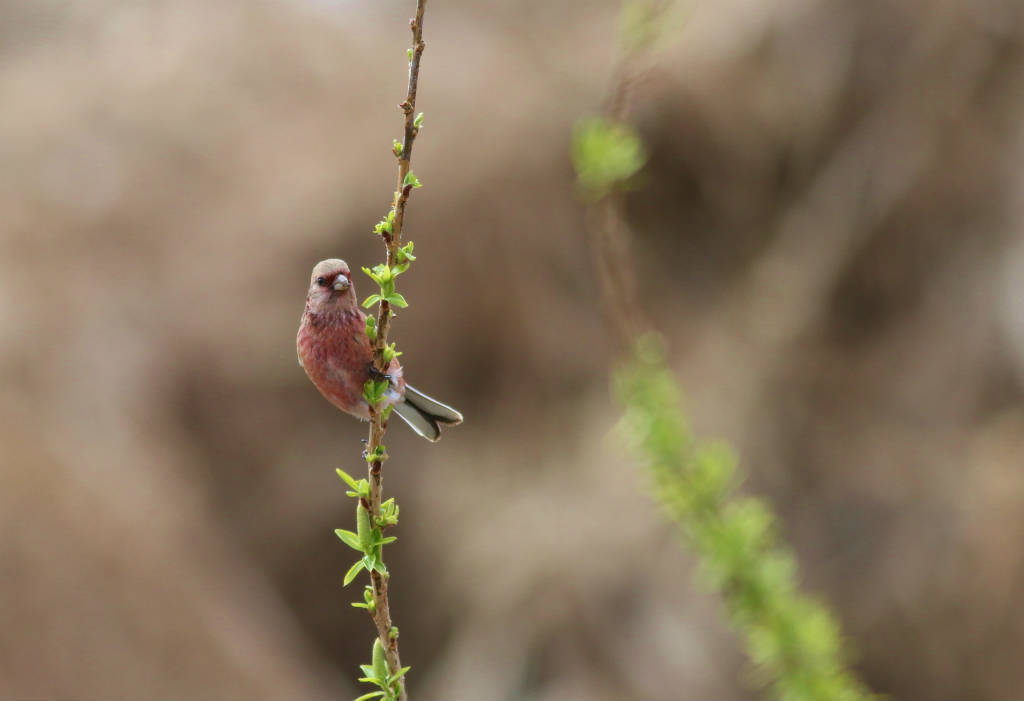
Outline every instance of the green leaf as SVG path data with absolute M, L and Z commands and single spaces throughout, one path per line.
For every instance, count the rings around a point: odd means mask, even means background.
M 365 552 L 365 548 L 361 544 L 359 536 L 355 533 L 351 531 L 343 529 L 336 529 L 335 532 L 338 538 L 347 545 L 358 552 Z
M 346 491 L 347 496 L 355 498 L 368 498 L 369 494 L 369 483 L 364 478 L 355 482 L 355 489 Z
M 380 285 L 385 283 L 393 277 L 389 267 L 384 264 L 376 264 L 372 270 L 362 266 L 362 271 L 375 282 Z M 391 216 L 389 215 L 388 223 L 390 224 Z
M 352 701 L 367 701 L 370 699 L 386 695 L 385 694 L 385 691 L 377 690 L 379 691 L 373 691 L 356 698 Z M 361 678 L 360 681 L 364 681 Z
M 404 147 L 402 143 L 395 139 L 393 141 L 393 152 L 396 157 L 400 157 L 403 153 Z
M 393 272 L 397 275 L 406 271 L 412 261 L 416 260 L 416 256 L 412 254 L 413 248 L 413 242 L 410 241 L 407 245 L 399 248 L 396 253 L 396 259 L 398 264 L 392 268 Z
M 380 557 L 379 552 L 375 552 L 372 556 L 368 555 L 364 556 L 362 560 L 364 568 L 368 571 L 376 571 L 382 575 L 387 576 L 388 572 L 386 567 Z
M 351 601 L 350 606 L 357 608 L 369 609 L 369 604 L 362 602 L 352 602 Z
M 411 668 L 411 666 L 405 666 L 398 671 L 398 673 L 392 676 L 390 674 L 387 680 L 389 685 L 399 680 L 406 675 Z
M 356 516 L 357 526 L 356 536 L 360 547 L 358 549 L 365 553 L 370 552 L 374 546 L 374 533 L 370 523 L 369 511 L 360 503 L 357 503 L 357 512 Z
M 395 344 L 394 342 L 384 347 L 383 352 L 383 358 L 385 363 L 388 364 L 395 358 L 403 354 L 403 353 L 395 349 Z
M 411 63 L 413 59 L 413 49 L 408 47 L 407 52 L 407 62 Z
M 392 233 L 393 229 L 393 217 L 389 216 L 386 216 L 375 225 L 374 232 L 379 235 L 385 233 Z
M 377 525 L 383 528 L 386 527 L 392 526 L 397 524 L 398 520 L 397 512 L 387 515 L 383 515 L 376 520 Z
M 408 304 L 403 295 L 396 292 L 392 292 L 394 293 L 388 294 L 386 298 L 389 303 L 397 307 L 402 308 L 407 308 Z
M 359 491 L 360 487 L 358 482 L 344 471 L 339 468 L 335 470 L 339 477 L 344 481 L 354 490 Z
M 420 112 L 415 118 L 413 124 L 414 128 L 418 130 L 423 127 L 424 113 Z
M 382 503 L 380 508 L 381 514 L 376 520 L 377 525 L 383 528 L 397 524 L 399 513 L 399 505 L 395 503 L 394 498 L 390 498 Z
M 365 326 L 365 331 L 368 338 L 372 341 L 376 340 L 377 336 L 376 327 L 376 320 L 374 316 L 370 315 L 366 317 Z
M 377 294 L 372 294 L 364 300 L 362 304 L 363 308 L 368 308 L 377 303 L 382 299 L 381 295 Z
M 388 666 L 384 648 L 379 637 L 374 640 L 372 652 L 372 665 L 374 676 L 379 679 L 386 680 L 388 676 Z
M 365 569 L 365 565 L 362 558 L 360 559 L 348 570 L 344 578 L 343 585 L 346 586 L 354 580 L 361 570 Z
M 411 170 L 406 174 L 406 175 L 403 181 L 403 187 L 410 186 L 415 189 L 422 187 L 422 184 Z
M 363 397 L 371 406 L 375 406 L 381 402 L 389 386 L 389 381 L 385 379 L 379 381 L 369 380 L 364 384 L 363 391 Z
M 365 460 L 366 458 L 367 463 L 372 463 L 379 460 L 383 461 L 388 458 L 385 447 L 384 445 L 379 445 L 372 451 L 366 451 Z

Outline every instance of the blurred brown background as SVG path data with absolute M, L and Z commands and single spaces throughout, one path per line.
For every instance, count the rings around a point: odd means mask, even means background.
M 368 660 L 373 628 L 340 582 L 353 557 L 331 532 L 354 521 L 335 467 L 358 472 L 364 427 L 332 409 L 295 364 L 294 336 L 312 263 L 330 255 L 372 266 L 383 250 L 370 231 L 390 202 L 411 2 L 337 0 L 32 2 L 0 2 L 0 697 L 284 699 L 353 696 L 356 664 Z M 656 306 L 699 433 L 732 441 L 742 453 L 748 489 L 770 497 L 799 556 L 805 586 L 835 606 L 868 684 L 897 698 L 1018 698 L 1024 695 L 1024 555 L 1024 139 L 1024 9 L 1017 0 L 721 0 L 694 7 L 686 27 L 637 89 L 634 116 L 654 154 L 629 205 L 644 298 Z M 414 698 L 749 698 L 750 672 L 712 597 L 693 581 L 693 561 L 647 504 L 639 471 L 618 450 L 607 377 L 610 349 L 601 325 L 566 145 L 573 120 L 598 109 L 609 76 L 615 2 L 430 2 L 419 104 L 427 116 L 413 165 L 426 186 L 412 198 L 407 229 L 421 259 L 401 282 L 412 305 L 393 327 L 411 381 L 462 408 L 468 420 L 434 447 L 393 426 L 385 489 L 403 505 L 397 543 L 390 548 L 394 611 Z

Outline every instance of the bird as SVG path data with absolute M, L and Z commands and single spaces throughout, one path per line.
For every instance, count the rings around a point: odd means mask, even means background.
M 372 344 L 366 332 L 366 315 L 359 309 L 350 269 L 344 260 L 333 258 L 321 261 L 314 266 L 296 340 L 298 363 L 322 395 L 332 404 L 343 411 L 363 420 L 370 420 L 370 407 L 363 395 L 363 387 L 370 378 L 380 378 L 374 367 Z M 394 412 L 419 435 L 433 442 L 440 439 L 441 426 L 458 425 L 464 420 L 459 411 L 417 390 L 406 382 L 400 362 L 394 357 L 385 374 L 390 382 L 381 402 L 381 408 L 392 406 Z

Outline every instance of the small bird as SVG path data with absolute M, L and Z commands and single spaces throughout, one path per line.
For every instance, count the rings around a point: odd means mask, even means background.
M 297 336 L 297 348 L 299 364 L 323 396 L 338 408 L 363 420 L 370 419 L 369 406 L 363 395 L 364 384 L 374 375 L 372 345 L 366 333 L 366 315 L 359 309 L 349 266 L 344 260 L 327 258 L 314 266 Z M 392 360 L 386 373 L 390 383 L 381 406 L 394 406 L 394 411 L 418 434 L 431 442 L 440 439 L 440 425 L 458 425 L 464 418 L 457 410 L 422 393 L 406 383 L 398 358 Z

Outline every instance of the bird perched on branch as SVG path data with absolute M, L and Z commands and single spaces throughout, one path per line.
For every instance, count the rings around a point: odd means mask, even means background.
M 297 348 L 299 363 L 313 383 L 325 398 L 340 409 L 363 420 L 370 419 L 369 405 L 363 395 L 363 387 L 371 377 L 378 378 L 373 365 L 373 352 L 371 342 L 366 332 L 366 315 L 359 309 L 349 266 L 344 260 L 327 258 L 314 267 L 297 337 Z M 401 366 L 396 358 L 391 360 L 386 375 L 390 381 L 380 407 L 390 406 L 419 435 L 431 441 L 440 439 L 440 425 L 455 425 L 462 422 L 463 416 L 457 410 L 422 393 L 406 383 Z

